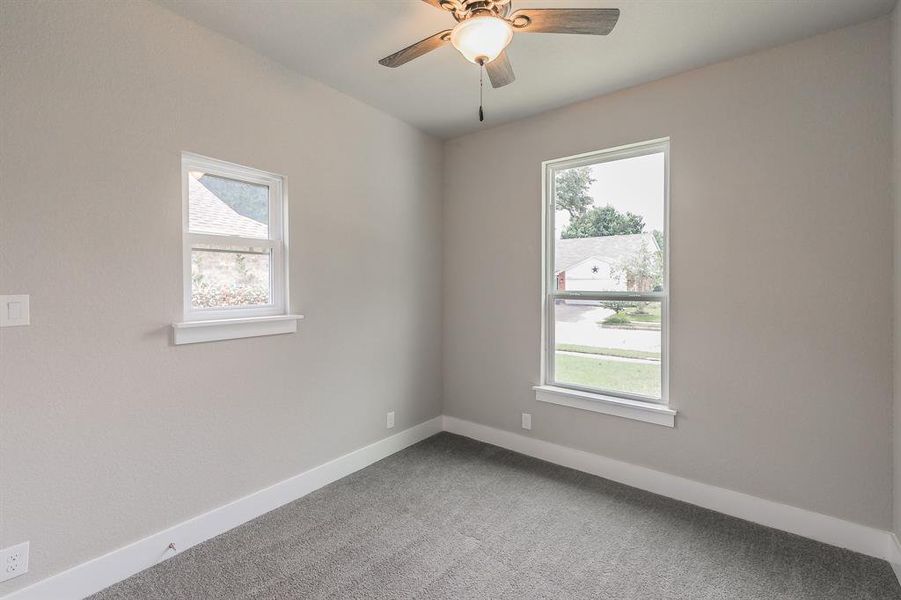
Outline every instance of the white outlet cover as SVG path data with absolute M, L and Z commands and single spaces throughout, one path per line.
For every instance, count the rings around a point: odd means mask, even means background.
M 5 581 L 24 574 L 28 572 L 29 542 L 27 541 L 16 545 L 0 550 L 0 582 Z
M 386 423 L 386 427 L 389 429 L 394 427 L 395 425 L 395 413 L 396 412 L 392 411 L 387 413 Z
M 30 299 L 29 295 L 0 295 L 0 327 L 26 326 L 30 324 Z
M 522 428 L 527 430 L 531 430 L 532 424 L 531 417 L 531 413 L 522 413 Z

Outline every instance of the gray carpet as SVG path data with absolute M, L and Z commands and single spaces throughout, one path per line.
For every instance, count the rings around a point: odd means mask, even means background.
M 532 599 L 689 600 L 901 599 L 901 590 L 888 563 L 736 519 L 457 436 L 443 433 L 192 549 L 93 596 L 93 600 L 148 599 L 407 599 Z

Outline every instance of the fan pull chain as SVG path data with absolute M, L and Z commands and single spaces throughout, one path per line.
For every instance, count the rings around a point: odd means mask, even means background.
M 484 65 L 484 61 L 479 61 L 480 69 L 480 94 L 479 119 L 480 123 L 484 121 L 483 102 L 483 83 Z

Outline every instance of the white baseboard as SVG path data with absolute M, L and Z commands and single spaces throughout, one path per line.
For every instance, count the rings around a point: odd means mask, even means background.
M 1 600 L 63 600 L 83 598 L 175 555 L 166 548 L 172 542 L 180 552 L 316 490 L 443 430 L 468 437 L 537 458 L 740 518 L 889 561 L 901 583 L 901 544 L 892 533 L 742 493 L 717 487 L 507 431 L 451 417 L 445 416 L 432 419 L 230 503 L 7 595 Z
M 894 555 L 895 558 L 888 559 L 893 570 L 900 585 L 901 583 L 901 543 L 895 533 L 890 534 L 892 548 L 891 551 Z
M 901 547 L 894 536 L 889 532 L 742 493 L 691 480 L 503 430 L 451 417 L 445 416 L 442 421 L 444 430 L 557 464 L 743 519 L 888 561 L 896 568 L 896 574 L 901 568 Z
M 175 555 L 166 549 L 171 542 L 181 552 L 348 475 L 441 431 L 442 417 L 437 417 L 347 454 L 278 483 L 87 562 L 4 596 L 2 600 L 58 600 L 79 599 L 92 594 Z

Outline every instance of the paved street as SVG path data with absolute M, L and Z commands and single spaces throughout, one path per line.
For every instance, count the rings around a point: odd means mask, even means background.
M 555 342 L 559 344 L 574 344 L 608 348 L 615 348 L 657 352 L 661 351 L 661 333 L 657 331 L 650 331 L 601 327 L 598 323 L 615 312 L 611 310 L 588 305 L 557 304 L 556 309 L 556 319 Z

